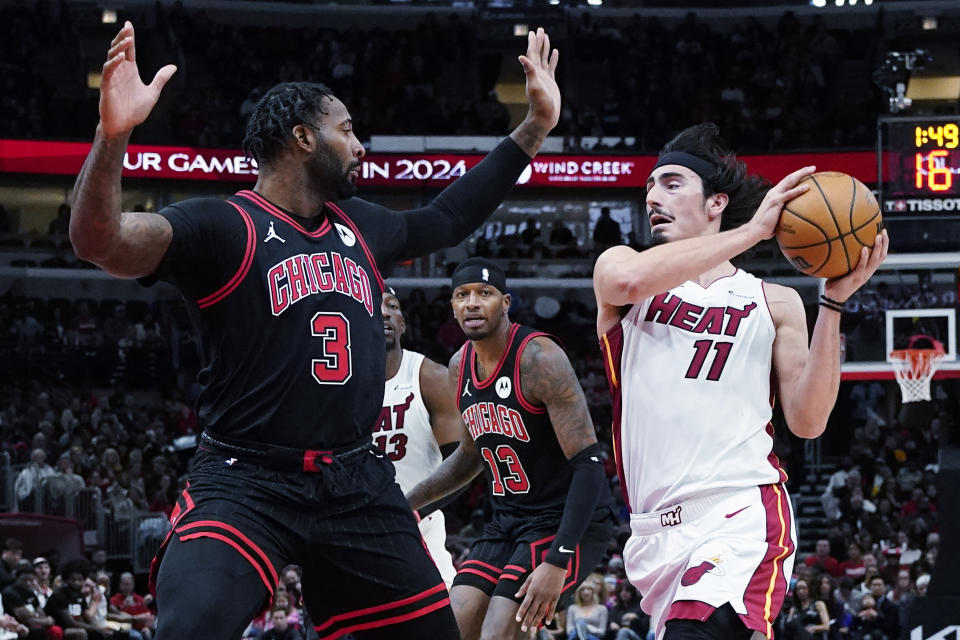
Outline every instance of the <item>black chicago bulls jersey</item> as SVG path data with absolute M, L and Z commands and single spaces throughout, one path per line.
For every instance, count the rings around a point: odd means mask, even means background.
M 520 381 L 520 361 L 522 350 L 536 336 L 553 337 L 528 327 L 514 323 L 510 327 L 505 351 L 494 371 L 484 380 L 479 380 L 476 373 L 476 354 L 470 341 L 465 344 L 461 353 L 459 380 L 459 410 L 485 462 L 485 472 L 490 480 L 490 492 L 495 513 L 528 513 L 532 511 L 545 515 L 554 512 L 558 517 L 562 512 L 571 480 L 572 472 L 558 441 L 545 406 L 534 406 L 523 396 Z
M 389 258 L 399 239 L 394 218 L 385 214 L 374 221 L 367 210 L 344 212 L 350 202 L 325 204 L 324 214 L 307 220 L 283 211 L 253 191 L 242 191 L 226 200 L 190 200 L 161 211 L 173 223 L 175 234 L 205 234 L 203 218 L 215 211 L 220 220 L 217 236 L 207 240 L 210 261 L 191 259 L 190 265 L 161 265 L 160 276 L 177 284 L 187 299 L 187 307 L 198 330 L 205 362 L 199 378 L 204 387 L 198 401 L 198 415 L 203 426 L 222 436 L 305 449 L 335 448 L 367 436 L 380 409 L 385 365 L 385 352 L 380 305 L 382 281 L 374 251 Z M 203 282 L 219 283 L 212 292 Z M 190 255 L 201 253 L 194 244 Z

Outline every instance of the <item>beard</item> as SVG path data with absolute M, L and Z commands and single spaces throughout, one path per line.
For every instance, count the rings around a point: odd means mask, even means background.
M 665 236 L 662 231 L 654 230 L 651 233 L 651 246 L 656 246 L 668 243 L 669 241 Z
M 337 156 L 329 146 L 321 141 L 318 145 L 317 151 L 312 155 L 309 161 L 310 174 L 316 181 L 321 189 L 326 192 L 335 194 L 336 199 L 341 200 L 355 196 L 357 189 L 356 184 L 351 181 L 350 176 L 351 171 L 360 167 L 360 161 L 350 162 L 346 168 L 339 164 Z

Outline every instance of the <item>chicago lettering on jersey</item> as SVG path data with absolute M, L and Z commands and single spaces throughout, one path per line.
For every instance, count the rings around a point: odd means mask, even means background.
M 413 393 L 410 393 L 403 403 L 382 407 L 380 414 L 375 426 L 374 433 L 382 431 L 399 430 L 403 429 L 404 425 L 405 415 L 415 397 Z
M 494 433 L 517 439 L 523 442 L 528 442 L 530 438 L 520 413 L 516 410 L 498 403 L 488 402 L 481 402 L 472 405 L 462 412 L 463 419 L 468 428 L 471 435 L 475 440 L 484 433 Z
M 652 299 L 646 315 L 645 320 L 673 326 L 694 333 L 732 336 L 736 336 L 741 321 L 749 316 L 757 307 L 757 302 L 751 302 L 741 309 L 729 306 L 721 307 L 704 307 L 684 301 L 678 296 L 667 292 L 656 296 Z
M 374 303 L 369 278 L 365 269 L 350 258 L 343 257 L 336 251 L 309 254 L 302 254 L 291 256 L 276 264 L 267 271 L 267 279 L 273 316 L 278 316 L 292 305 L 310 295 L 321 293 L 335 292 L 352 298 L 361 303 L 372 318 L 374 314 Z

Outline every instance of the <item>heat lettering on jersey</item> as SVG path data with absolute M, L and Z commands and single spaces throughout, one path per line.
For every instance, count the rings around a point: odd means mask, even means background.
M 475 440 L 481 435 L 487 433 L 494 433 L 517 439 L 523 442 L 528 442 L 530 438 L 521 414 L 514 409 L 494 402 L 481 402 L 469 406 L 462 413 L 463 420 L 468 427 L 470 434 Z
M 757 307 L 757 303 L 752 302 L 740 309 L 728 306 L 722 307 L 704 307 L 684 301 L 678 296 L 667 292 L 656 296 L 652 299 L 644 321 L 670 325 L 694 333 L 732 336 L 736 336 L 742 320 L 748 317 Z
M 373 297 L 369 278 L 365 269 L 350 258 L 341 256 L 338 252 L 331 251 L 308 255 L 302 254 L 289 257 L 271 267 L 267 272 L 267 279 L 273 316 L 278 316 L 292 305 L 312 294 L 334 292 L 350 297 L 361 303 L 370 316 L 374 315 Z
M 382 407 L 374 431 L 376 433 L 381 431 L 402 430 L 404 426 L 405 415 L 415 397 L 412 392 L 406 397 L 405 402 L 395 405 Z

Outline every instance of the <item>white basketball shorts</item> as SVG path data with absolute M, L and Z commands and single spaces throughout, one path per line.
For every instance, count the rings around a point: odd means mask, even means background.
M 627 576 L 643 596 L 641 608 L 652 617 L 658 640 L 662 639 L 666 622 L 671 619 L 705 620 L 718 608 L 729 602 L 748 628 L 772 638 L 772 624 L 783 604 L 795 557 L 796 537 L 790 500 L 784 487 L 778 484 L 720 492 L 695 498 L 656 512 L 631 515 L 631 536 L 624 548 L 624 560 Z
M 419 524 L 421 532 L 429 554 L 434 561 L 449 591 L 456 573 L 451 556 L 445 545 L 446 532 L 443 512 L 438 510 L 421 520 Z

